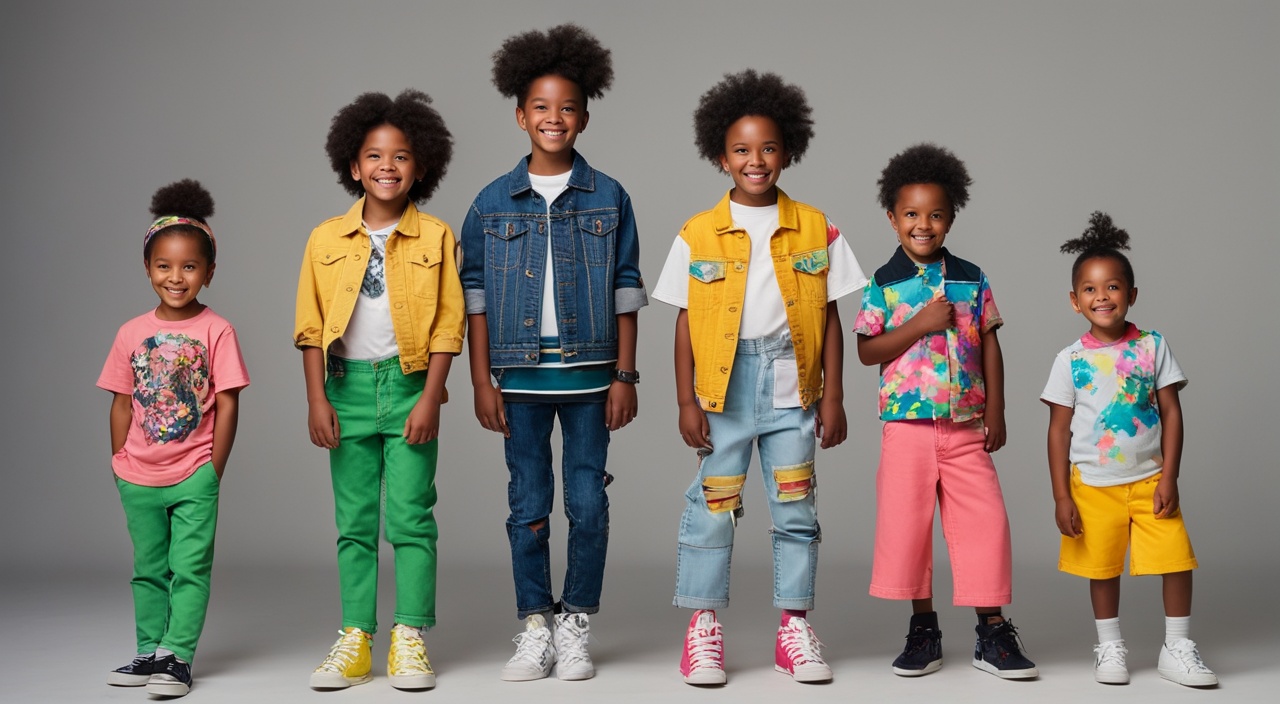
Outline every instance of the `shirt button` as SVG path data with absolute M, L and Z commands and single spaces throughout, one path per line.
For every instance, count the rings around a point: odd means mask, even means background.
M 429 262 L 429 258 L 428 255 L 424 254 L 422 258 L 423 262 Z
M 788 300 L 786 303 L 787 307 L 793 307 L 795 302 L 794 300 Z
M 338 326 L 332 326 L 331 328 L 331 332 L 337 333 L 339 330 Z
M 357 254 L 353 256 L 355 261 L 359 261 L 361 259 L 361 255 Z
M 717 402 L 712 401 L 709 405 L 712 408 L 716 408 L 717 406 Z
M 744 265 L 740 262 L 739 262 L 735 264 L 735 271 L 736 271 L 740 272 L 744 270 Z
M 727 373 L 729 372 L 729 368 L 727 367 L 722 366 L 720 369 L 721 373 Z
M 349 286 L 345 288 L 347 292 L 350 292 L 354 290 L 352 286 Z
M 736 306 L 732 306 L 728 308 L 729 312 L 737 312 L 738 308 Z

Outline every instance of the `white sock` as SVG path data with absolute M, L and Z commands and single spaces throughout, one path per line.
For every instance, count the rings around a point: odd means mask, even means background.
M 1171 645 L 1180 639 L 1189 639 L 1190 625 L 1191 617 L 1170 617 L 1166 616 L 1165 620 L 1166 624 L 1166 630 L 1165 641 L 1166 645 Z
M 1095 623 L 1099 644 L 1114 641 L 1118 641 L 1123 640 L 1120 628 L 1120 617 L 1105 619 L 1095 619 Z
M 186 664 L 190 664 L 175 655 L 177 654 L 166 648 L 161 647 L 156 650 L 154 655 L 157 660 L 169 656 L 174 656 L 177 661 Z

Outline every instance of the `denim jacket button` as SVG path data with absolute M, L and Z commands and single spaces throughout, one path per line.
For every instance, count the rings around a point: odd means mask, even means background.
M 526 270 L 525 273 L 526 277 L 531 278 L 535 277 L 531 270 Z
M 539 223 L 538 227 L 538 231 L 540 234 L 544 232 L 545 223 Z
M 537 353 L 530 353 L 526 354 L 526 359 L 530 360 L 531 361 L 536 361 L 537 357 Z
M 530 327 L 534 325 L 534 320 L 530 318 L 531 319 L 526 319 L 524 320 L 524 324 L 526 327 Z

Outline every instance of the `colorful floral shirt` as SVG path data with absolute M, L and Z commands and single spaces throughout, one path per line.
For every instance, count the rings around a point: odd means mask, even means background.
M 879 400 L 880 418 L 885 421 L 948 418 L 956 422 L 965 422 L 983 416 L 985 406 L 981 334 L 1000 326 L 1002 322 L 986 277 L 976 265 L 953 256 L 944 247 L 942 260 L 926 265 L 916 264 L 899 248 L 889 262 L 878 270 L 865 290 L 860 311 L 855 322 L 854 333 L 874 337 L 901 326 L 938 295 L 943 295 L 954 305 L 955 328 L 924 335 L 898 357 L 881 365 Z
M 1180 388 L 1188 382 L 1167 343 L 1157 331 L 1141 331 L 1130 322 L 1123 338 L 1113 343 L 1101 342 L 1088 333 L 1060 352 L 1055 359 L 1041 398 L 1047 402 L 1072 408 L 1070 460 L 1079 470 L 1085 485 L 1110 486 L 1134 482 L 1159 472 L 1164 464 L 1161 452 L 1161 421 L 1156 391 L 1174 383 Z

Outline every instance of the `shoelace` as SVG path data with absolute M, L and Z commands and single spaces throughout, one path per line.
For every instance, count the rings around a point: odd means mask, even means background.
M 343 673 L 354 664 L 359 655 L 360 640 L 365 638 L 362 632 L 354 630 L 350 632 L 340 631 L 341 637 L 337 640 L 323 663 L 316 670 L 320 671 Z
M 512 640 L 517 646 L 517 650 L 510 661 L 526 661 L 540 665 L 542 664 L 542 654 L 546 652 L 546 646 L 550 640 L 550 631 L 545 627 L 532 630 L 527 630 L 516 635 Z
M 913 653 L 923 650 L 932 642 L 941 636 L 940 631 L 929 629 L 918 629 L 913 631 L 906 636 L 907 643 L 906 652 Z
M 1002 658 L 1015 653 L 1021 654 L 1026 649 L 1019 636 L 1017 630 L 1009 619 L 1001 622 L 986 639 L 990 641 Z
M 1172 647 L 1167 648 L 1190 672 L 1212 672 L 1203 662 L 1199 653 L 1195 642 L 1188 639 L 1183 639 L 1176 642 Z
M 806 623 L 802 628 L 794 623 L 800 619 L 792 619 L 782 630 L 780 637 L 781 643 L 785 653 L 793 664 L 817 663 L 823 662 L 820 655 L 820 648 L 822 644 L 818 639 L 810 626 Z
M 128 667 L 136 670 L 151 663 L 154 659 L 154 654 L 149 655 L 136 655 Z
M 705 627 L 695 628 L 688 637 L 687 646 L 689 657 L 690 669 L 694 670 L 706 667 L 717 669 L 723 669 L 723 638 L 720 623 L 713 621 L 709 628 Z
M 577 623 L 575 618 L 571 617 L 559 623 L 557 633 L 562 635 L 557 640 L 557 658 L 563 664 L 567 665 L 590 659 L 585 647 L 588 635 L 588 631 Z
M 392 648 L 391 656 L 395 671 L 400 674 L 432 672 L 426 657 L 425 645 L 422 638 L 414 630 L 397 628 Z
M 1125 645 L 1112 641 L 1097 645 L 1094 650 L 1096 657 L 1097 666 L 1114 665 L 1120 667 L 1127 667 L 1125 657 L 1128 651 Z

